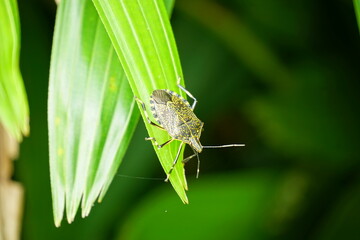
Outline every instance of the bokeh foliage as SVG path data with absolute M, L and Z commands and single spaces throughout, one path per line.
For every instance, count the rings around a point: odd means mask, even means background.
M 191 203 L 187 206 L 182 204 L 169 186 L 161 181 L 145 180 L 116 176 L 102 204 L 96 205 L 88 219 L 78 219 L 71 225 L 64 224 L 58 230 L 53 226 L 51 205 L 47 145 L 46 118 L 46 106 L 49 62 L 55 10 L 55 5 L 47 1 L 19 0 L 22 38 L 21 67 L 28 95 L 31 111 L 32 134 L 22 145 L 20 158 L 16 165 L 16 178 L 22 181 L 26 188 L 26 200 L 23 239 L 141 239 L 155 236 L 159 239 L 193 239 L 198 238 L 217 239 L 220 233 L 228 239 L 350 239 L 359 235 L 359 169 L 358 150 L 360 116 L 358 108 L 359 98 L 359 33 L 352 1 L 306 1 L 292 2 L 282 0 L 274 2 L 247 0 L 199 1 L 198 9 L 206 9 L 209 3 L 214 11 L 221 11 L 222 19 L 231 16 L 232 28 L 222 28 L 225 33 L 217 32 L 208 25 L 214 14 L 202 10 L 203 20 L 196 17 L 191 4 L 175 4 L 172 23 L 188 89 L 200 100 L 195 113 L 205 122 L 205 130 L 202 137 L 202 144 L 245 142 L 247 148 L 239 149 L 208 150 L 201 154 L 202 165 L 199 179 L 195 181 L 196 161 L 186 165 Z M 247 32 L 272 54 L 291 79 L 291 84 L 285 86 L 281 83 L 265 80 L 260 73 L 243 60 L 246 56 L 239 56 L 237 41 L 228 42 L 222 34 L 242 36 L 241 26 L 246 26 Z M 142 122 L 136 130 L 118 174 L 147 177 L 163 177 L 163 172 L 150 145 L 143 140 L 147 133 Z M 258 52 L 257 45 L 240 43 L 248 47 L 247 54 Z

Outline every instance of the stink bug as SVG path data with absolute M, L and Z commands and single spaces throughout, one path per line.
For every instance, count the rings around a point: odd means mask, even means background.
M 196 176 L 198 179 L 200 163 L 198 153 L 201 153 L 203 148 L 213 148 L 236 147 L 241 147 L 246 145 L 244 144 L 233 144 L 214 146 L 202 146 L 199 139 L 203 130 L 204 123 L 196 117 L 193 111 L 197 102 L 196 98 L 182 86 L 178 82 L 177 86 L 189 96 L 194 101 L 191 106 L 190 103 L 178 94 L 168 89 L 154 90 L 150 97 L 151 112 L 157 123 L 151 121 L 147 113 L 145 105 L 140 99 L 135 96 L 136 101 L 141 104 L 148 123 L 165 131 L 170 135 L 171 139 L 161 144 L 158 143 L 155 138 L 148 137 L 144 140 L 151 140 L 160 149 L 175 140 L 181 141 L 177 154 L 169 171 L 165 180 L 168 181 L 171 173 L 178 160 L 183 144 L 188 144 L 194 152 L 194 154 L 184 159 L 182 163 L 185 163 L 197 155 L 198 163 L 197 172 Z

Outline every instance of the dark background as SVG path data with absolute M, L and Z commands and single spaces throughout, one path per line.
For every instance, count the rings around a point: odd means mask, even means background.
M 164 174 L 149 143 L 143 140 L 146 132 L 141 120 L 122 165 L 103 202 L 94 206 L 89 217 L 85 219 L 78 217 L 71 226 L 64 221 L 59 229 L 54 227 L 52 215 L 48 159 L 47 124 L 47 91 L 51 48 L 56 6 L 51 0 L 19 0 L 22 38 L 21 48 L 21 68 L 29 99 L 31 119 L 31 134 L 21 145 L 20 159 L 16 163 L 15 179 L 24 184 L 26 192 L 22 238 L 31 240 L 52 239 L 284 239 L 356 239 L 360 236 L 359 107 L 360 99 L 359 34 L 352 2 L 339 0 L 319 1 L 308 0 L 298 1 L 279 0 L 275 1 L 248 0 L 204 1 L 191 1 L 179 0 L 174 10 L 172 23 L 182 63 L 187 88 L 199 101 L 196 111 L 199 118 L 205 122 L 205 130 L 201 140 L 203 144 L 245 143 L 247 147 L 239 149 L 207 149 L 201 155 L 200 179 L 195 179 L 196 160 L 186 165 L 190 204 L 184 206 L 170 185 L 160 181 L 125 177 L 119 175 L 164 178 Z

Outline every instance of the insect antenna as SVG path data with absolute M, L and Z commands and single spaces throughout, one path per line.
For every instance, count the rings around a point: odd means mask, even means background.
M 117 174 L 116 176 L 126 178 L 133 179 L 148 180 L 157 180 L 155 181 L 159 180 L 162 181 L 165 179 L 163 178 L 159 178 L 149 177 L 145 177 L 133 176 L 121 174 Z
M 228 144 L 226 145 L 210 146 L 203 146 L 203 148 L 220 148 L 235 147 L 243 147 L 246 145 L 244 144 Z
M 186 158 L 182 161 L 184 164 L 188 162 L 191 159 L 196 156 L 198 161 L 197 167 L 197 171 L 196 178 L 200 177 L 199 176 L 200 166 L 200 161 L 198 152 L 196 151 L 192 148 L 192 149 L 194 152 L 194 154 Z M 246 145 L 244 144 L 228 144 L 226 145 L 210 146 L 203 146 L 203 148 L 219 148 L 236 147 L 242 147 Z

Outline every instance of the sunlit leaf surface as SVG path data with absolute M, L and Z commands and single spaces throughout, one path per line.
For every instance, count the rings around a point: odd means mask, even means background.
M 91 1 L 84 0 L 78 1 L 63 0 L 58 6 L 51 61 L 48 112 L 51 182 L 55 225 L 59 227 L 65 207 L 69 223 L 73 221 L 78 208 L 81 202 L 83 216 L 87 216 L 96 198 L 100 195 L 100 200 L 104 195 L 116 172 L 129 143 L 138 119 L 139 113 L 135 106 L 134 97 L 115 51 Z
M 127 0 L 118 1 L 114 0 L 108 1 L 93 0 L 104 25 L 107 30 L 127 76 L 131 87 L 135 95 L 141 99 L 146 105 L 149 111 L 149 97 L 153 90 L 158 89 L 169 89 L 181 93 L 176 85 L 177 79 L 182 77 L 182 73 L 179 59 L 174 39 L 166 11 L 163 2 L 159 0 L 152 0 L 148 1 L 142 0 L 137 1 Z M 185 191 L 187 187 L 182 161 L 182 153 L 178 163 L 170 177 L 170 181 L 183 202 L 187 204 L 188 200 Z M 165 172 L 168 173 L 179 147 L 180 142 L 174 142 L 161 149 L 154 148 L 163 167 Z M 167 133 L 155 128 L 147 123 L 142 112 L 142 115 L 150 137 L 155 137 L 160 144 L 166 141 L 170 138 Z
M 5 127 L 9 133 L 19 141 L 22 139 L 22 134 L 28 135 L 29 131 L 29 112 L 27 99 L 19 68 L 20 33 L 20 29 L 18 12 L 16 0 L 0 0 L 0 69 L 0 121 Z

